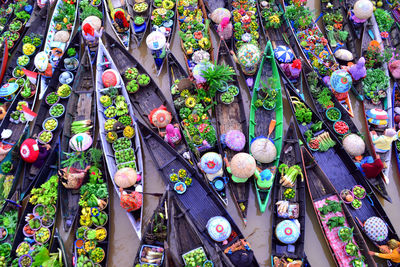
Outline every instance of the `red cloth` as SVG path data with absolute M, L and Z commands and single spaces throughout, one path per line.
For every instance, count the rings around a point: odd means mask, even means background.
M 367 178 L 373 178 L 377 177 L 384 167 L 384 166 L 381 160 L 379 159 L 374 159 L 376 160 L 372 163 L 364 163 L 362 166 L 362 168 Z

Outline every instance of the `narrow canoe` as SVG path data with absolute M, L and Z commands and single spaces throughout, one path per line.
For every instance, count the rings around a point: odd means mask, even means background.
M 116 94 L 123 96 L 126 107 L 128 110 L 128 115 L 134 118 L 133 108 L 128 99 L 129 99 L 124 83 L 119 75 L 119 72 L 111 56 L 100 39 L 97 57 L 96 92 L 99 132 L 107 166 L 116 193 L 121 197 L 121 193 L 113 178 L 117 171 L 124 166 L 134 167 L 137 173 L 141 179 L 133 186 L 125 189 L 130 190 L 135 190 L 137 186 L 139 191 L 142 191 L 144 186 L 144 176 L 143 159 L 140 141 L 140 132 L 135 122 L 133 122 L 134 135 L 129 143 L 129 148 L 134 149 L 134 159 L 130 162 L 124 162 L 118 165 L 114 153 L 114 149 L 111 143 L 107 142 L 107 137 L 108 131 L 105 129 L 106 117 L 103 112 L 107 109 L 100 103 L 100 97 L 107 93 L 112 94 L 109 88 L 105 88 L 102 79 L 103 72 L 110 69 L 116 74 L 119 80 L 119 84 L 113 88 L 119 89 Z M 139 239 L 143 236 L 141 234 L 143 211 L 143 205 L 139 209 L 126 213 Z M 121 129 L 117 133 L 118 138 L 124 138 Z
M 153 8 L 152 1 L 150 0 L 139 1 L 141 2 L 131 1 L 127 1 L 127 6 L 129 13 L 133 16 L 130 20 L 131 27 L 132 31 L 132 37 L 134 42 L 136 46 L 134 47 L 138 48 L 141 44 L 143 40 L 148 28 L 150 28 L 151 23 L 150 21 L 152 14 Z M 145 12 L 136 12 L 134 6 L 139 3 L 146 3 L 148 7 Z M 144 23 L 140 25 L 136 25 L 134 21 L 135 16 L 140 16 L 144 19 Z
M 347 13 L 346 16 L 349 22 L 349 25 L 352 32 L 355 36 L 357 40 L 360 40 L 364 31 L 364 24 L 358 25 L 356 25 L 350 21 L 350 16 L 355 3 L 358 1 L 356 0 L 345 0 L 342 4 Z
M 103 0 L 103 5 L 105 8 L 108 23 L 113 26 L 111 27 L 119 42 L 128 50 L 129 48 L 131 35 L 130 34 L 130 26 L 129 29 L 125 32 L 118 32 L 114 24 L 114 19 L 113 19 L 111 14 L 112 10 L 119 8 L 125 11 L 125 15 L 127 11 L 127 6 L 124 4 L 122 4 L 118 1 L 107 0 Z
M 259 137 L 270 137 L 274 144 L 277 151 L 276 158 L 270 163 L 265 163 L 257 162 L 257 167 L 262 171 L 266 169 L 270 170 L 272 174 L 272 183 L 277 171 L 282 146 L 283 128 L 283 111 L 282 96 L 279 72 L 274 58 L 274 54 L 271 42 L 269 41 L 266 46 L 257 76 L 251 101 L 249 125 L 249 134 L 250 146 L 255 139 Z M 257 108 L 256 103 L 259 97 L 259 95 L 267 85 L 270 83 L 276 93 L 275 100 L 276 102 L 275 107 L 269 110 L 261 106 Z M 265 212 L 271 192 L 272 186 L 264 189 L 258 187 L 256 180 L 255 182 L 255 186 L 259 207 L 261 212 Z M 269 134 L 269 126 L 274 119 L 276 123 L 275 129 Z

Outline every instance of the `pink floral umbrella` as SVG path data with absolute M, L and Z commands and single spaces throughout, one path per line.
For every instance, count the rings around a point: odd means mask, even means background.
M 231 130 L 226 134 L 225 141 L 226 144 L 231 150 L 236 151 L 241 151 L 244 147 L 246 143 L 246 139 L 244 134 L 241 131 L 237 130 Z

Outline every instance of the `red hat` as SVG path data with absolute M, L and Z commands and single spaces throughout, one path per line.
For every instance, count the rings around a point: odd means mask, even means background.
M 94 29 L 89 23 L 85 23 L 83 26 L 83 31 L 88 34 L 92 36 L 94 36 Z
M 32 163 L 36 161 L 39 155 L 39 147 L 37 141 L 31 138 L 27 138 L 22 144 L 20 150 L 20 154 L 22 158 L 25 162 Z

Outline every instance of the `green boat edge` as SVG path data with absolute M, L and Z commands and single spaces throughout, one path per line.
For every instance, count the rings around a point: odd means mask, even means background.
M 279 73 L 273 54 L 273 49 L 272 45 L 269 40 L 266 45 L 262 59 L 256 78 L 254 86 L 250 109 L 249 120 L 249 140 L 250 144 L 255 137 L 254 130 L 256 124 L 255 119 L 255 115 L 256 109 L 255 102 L 257 99 L 257 93 L 256 93 L 259 88 L 263 65 L 268 63 L 264 61 L 268 60 L 271 65 L 273 76 L 280 81 L 280 77 Z M 283 128 L 283 111 L 282 90 L 281 85 L 275 89 L 278 91 L 276 106 L 274 110 L 275 112 L 275 118 L 276 122 L 274 143 L 277 150 L 277 154 L 276 158 L 272 164 L 277 168 L 279 163 L 282 146 Z M 267 190 L 262 190 L 257 187 L 256 181 L 254 181 L 255 188 L 260 210 L 263 214 L 265 212 L 270 196 L 272 186 Z M 260 195 L 260 191 L 268 191 L 265 201 L 262 201 Z M 272 178 L 272 182 L 273 182 L 278 171 L 277 170 Z M 249 145 L 249 152 L 251 155 L 250 149 Z M 269 57 L 268 55 L 273 55 Z

